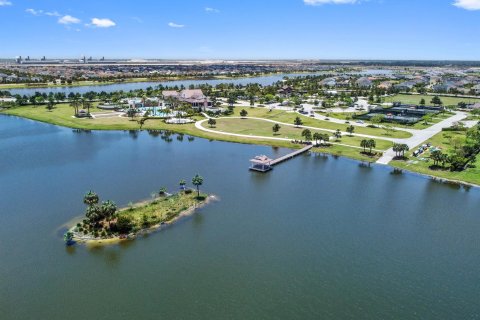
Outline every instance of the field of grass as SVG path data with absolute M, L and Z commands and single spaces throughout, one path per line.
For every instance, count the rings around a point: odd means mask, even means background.
M 217 119 L 215 128 L 211 129 L 218 131 L 239 134 L 283 138 L 289 139 L 304 140 L 301 134 L 304 129 L 290 126 L 282 126 L 279 132 L 275 136 L 272 130 L 273 123 L 265 121 L 253 119 L 240 119 L 236 118 L 232 119 L 225 118 L 223 119 Z M 344 135 L 337 141 L 332 141 L 356 147 L 360 147 L 360 141 L 365 139 L 361 137 Z M 376 140 L 377 150 L 386 150 L 392 146 L 392 142 L 384 140 L 378 139 Z M 331 132 L 319 130 L 311 130 L 312 134 L 316 132 L 327 134 L 331 136 Z M 205 121 L 203 124 L 205 128 L 209 128 L 208 124 Z
M 480 158 L 478 155 L 475 162 L 471 164 L 471 167 L 461 172 L 453 172 L 447 169 L 443 170 L 433 170 L 429 168 L 433 163 L 433 161 L 429 160 L 430 153 L 426 152 L 417 158 L 411 156 L 412 152 L 416 147 L 407 154 L 408 160 L 404 161 L 396 160 L 391 161 L 389 165 L 399 168 L 411 171 L 456 181 L 462 181 L 473 184 L 480 185 Z M 456 139 L 465 139 L 465 132 L 455 132 L 449 131 L 447 132 L 442 132 L 436 135 L 426 142 L 431 142 L 432 146 L 438 147 L 445 151 L 454 143 Z M 420 158 L 426 159 L 423 162 Z
M 428 95 L 410 95 L 401 94 L 390 97 L 386 97 L 385 102 L 401 102 L 405 104 L 418 104 L 422 98 L 425 99 L 427 105 L 431 105 L 431 101 L 434 96 Z M 445 106 L 456 106 L 460 102 L 471 103 L 475 103 L 480 102 L 480 99 L 469 98 L 453 97 L 439 96 Z
M 256 117 L 268 119 L 285 123 L 293 124 L 295 118 L 298 116 L 302 119 L 304 126 L 308 126 L 323 129 L 335 130 L 339 129 L 344 133 L 349 125 L 347 124 L 341 124 L 315 119 L 290 112 L 275 110 L 269 111 L 269 109 L 263 108 L 246 108 L 249 117 Z M 370 128 L 355 126 L 355 133 L 381 137 L 398 138 L 408 138 L 412 136 L 409 132 L 398 130 L 388 135 L 383 129 L 377 128 Z M 242 108 L 235 108 L 234 116 L 238 116 Z
M 167 197 L 160 197 L 151 202 L 139 204 L 123 210 L 119 211 L 118 216 L 125 215 L 131 218 L 134 226 L 134 230 L 137 230 L 164 222 L 168 222 L 174 219 L 187 210 L 204 202 L 207 196 L 206 194 L 200 194 L 200 198 L 197 198 L 197 193 L 193 192 L 188 194 L 183 192 Z

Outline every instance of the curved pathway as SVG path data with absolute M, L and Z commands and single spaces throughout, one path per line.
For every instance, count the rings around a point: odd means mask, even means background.
M 252 135 L 239 134 L 219 131 L 206 128 L 201 124 L 207 122 L 210 117 L 206 119 L 200 120 L 195 123 L 195 127 L 200 130 L 211 133 L 229 136 L 232 136 L 245 138 L 258 139 L 280 141 L 285 141 L 290 142 L 295 139 L 273 137 Z M 292 125 L 267 119 L 250 117 L 246 117 L 242 119 L 253 119 L 276 123 L 289 126 L 295 126 Z M 329 142 L 329 144 L 334 145 L 344 146 L 352 148 L 364 150 L 362 149 L 364 148 L 355 146 L 334 142 Z M 215 119 L 241 119 L 241 117 L 221 117 Z M 383 152 L 383 150 L 371 149 L 378 152 Z M 308 127 L 300 126 L 300 128 L 311 128 L 313 127 Z M 318 130 L 322 130 L 324 129 L 314 128 L 312 129 Z M 325 130 L 328 131 L 335 131 L 333 130 Z
M 301 126 L 297 126 L 293 124 L 285 123 L 269 119 L 254 117 L 220 117 L 214 119 L 246 119 L 259 120 L 285 126 L 296 127 L 305 129 L 309 129 L 317 131 L 331 132 L 332 133 L 336 132 L 336 130 L 302 125 Z M 395 142 L 399 141 L 404 139 L 402 139 L 390 138 L 370 135 L 353 133 L 354 134 L 350 134 L 346 132 L 341 132 L 343 136 L 344 135 L 355 136 L 367 138 L 372 139 L 379 139 L 388 141 Z M 203 119 L 205 120 L 200 120 L 202 121 L 209 120 L 207 119 Z M 214 131 L 217 132 L 219 131 Z

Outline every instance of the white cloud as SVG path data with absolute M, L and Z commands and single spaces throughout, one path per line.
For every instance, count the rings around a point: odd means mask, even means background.
M 40 16 L 44 15 L 49 16 L 53 16 L 57 17 L 62 16 L 56 11 L 50 12 L 46 12 L 42 10 L 37 10 L 29 8 L 25 10 L 26 12 L 31 14 L 35 16 Z
M 53 12 L 45 12 L 45 15 L 50 16 L 60 17 L 62 15 L 60 14 L 56 11 Z
M 105 18 L 93 18 L 91 21 L 91 25 L 101 28 L 107 28 L 116 26 L 116 23 L 113 21 L 109 19 Z
M 221 11 L 219 10 L 214 8 L 208 7 L 206 7 L 205 10 L 206 12 L 211 13 L 218 13 Z
M 314 5 L 333 4 L 353 4 L 358 3 L 361 1 L 359 0 L 304 0 L 304 3 L 307 5 Z
M 184 25 L 171 22 L 167 24 L 169 25 L 167 26 L 174 28 L 182 28 L 186 26 Z
M 13 3 L 7 0 L 0 0 L 0 6 L 11 6 L 12 4 Z
M 31 14 L 34 15 L 39 15 L 43 14 L 43 11 L 41 10 L 37 10 L 29 8 L 29 9 L 24 10 L 26 11 L 26 12 Z
M 480 0 L 454 0 L 456 1 L 452 4 L 460 8 L 462 8 L 468 10 L 480 10 Z
M 72 16 L 68 15 L 66 15 L 58 19 L 58 23 L 63 24 L 67 24 L 65 25 L 72 24 L 77 24 L 81 22 L 81 20 Z

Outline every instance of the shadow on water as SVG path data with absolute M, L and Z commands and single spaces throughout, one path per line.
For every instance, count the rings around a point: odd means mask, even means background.
M 394 168 L 393 169 L 390 173 L 392 175 L 398 176 L 403 175 L 403 171 L 402 169 Z
M 364 161 L 358 163 L 358 167 L 362 169 L 366 169 L 371 170 L 372 168 L 372 164 L 369 162 L 362 162 Z

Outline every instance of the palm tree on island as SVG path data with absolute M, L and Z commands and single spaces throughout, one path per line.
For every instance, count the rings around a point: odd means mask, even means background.
M 192 178 L 192 183 L 197 189 L 197 197 L 200 197 L 200 190 L 199 188 L 203 183 L 204 178 L 197 174 Z
M 99 195 L 92 191 L 90 191 L 86 194 L 85 195 L 83 201 L 87 206 L 91 206 L 97 204 L 98 204 L 99 200 Z
M 181 190 L 185 190 L 186 181 L 182 179 L 179 183 L 180 187 Z

